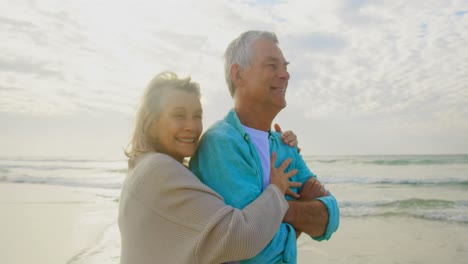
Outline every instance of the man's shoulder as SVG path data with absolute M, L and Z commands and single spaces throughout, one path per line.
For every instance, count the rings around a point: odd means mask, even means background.
M 281 132 L 277 132 L 272 130 L 270 130 L 270 137 L 277 141 L 282 141 L 281 137 L 282 133 Z
M 283 154 L 290 157 L 295 157 L 299 156 L 299 154 L 297 150 L 297 147 L 292 147 L 284 143 L 281 137 L 283 133 L 274 131 L 270 131 L 270 146 L 272 150 L 278 154 Z
M 270 131 L 270 141 L 273 143 L 269 145 L 272 146 L 273 144 L 273 148 L 277 148 L 283 150 L 287 150 L 291 149 L 291 147 L 284 143 L 281 137 L 282 136 L 282 132 Z
M 209 127 L 204 133 L 202 137 L 204 140 L 209 139 L 213 139 L 228 138 L 230 139 L 241 136 L 240 134 L 233 125 L 229 123 L 224 120 L 219 120 Z

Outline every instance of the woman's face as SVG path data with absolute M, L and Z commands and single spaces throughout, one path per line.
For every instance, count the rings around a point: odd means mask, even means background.
M 168 155 L 182 163 L 184 157 L 191 157 L 196 151 L 198 144 L 198 140 L 202 131 L 202 110 L 200 101 L 197 95 L 194 93 L 173 89 L 166 92 L 165 98 L 162 104 L 162 110 L 157 120 L 153 124 L 151 128 L 151 134 L 152 138 L 155 142 L 157 151 Z

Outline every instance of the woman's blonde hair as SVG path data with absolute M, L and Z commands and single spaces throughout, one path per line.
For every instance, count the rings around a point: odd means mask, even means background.
M 134 132 L 126 149 L 125 150 L 125 154 L 129 159 L 131 161 L 142 154 L 153 151 L 157 151 L 152 143 L 150 136 L 150 130 L 152 124 L 159 116 L 161 112 L 166 93 L 170 90 L 179 90 L 193 93 L 200 97 L 200 89 L 198 83 L 191 81 L 191 77 L 179 78 L 174 72 L 168 71 L 164 71 L 155 76 L 148 85 L 145 90 L 136 114 Z

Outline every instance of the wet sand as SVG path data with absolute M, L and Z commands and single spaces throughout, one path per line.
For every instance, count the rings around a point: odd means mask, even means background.
M 94 246 L 101 238 L 105 229 L 110 223 L 100 216 L 102 211 L 106 211 L 106 205 L 98 201 L 95 195 L 80 192 L 71 187 L 31 184 L 22 184 L 0 183 L 0 225 L 1 229 L 0 240 L 0 255 L 3 263 L 13 263 L 18 264 L 41 263 L 56 264 L 72 263 L 81 253 Z

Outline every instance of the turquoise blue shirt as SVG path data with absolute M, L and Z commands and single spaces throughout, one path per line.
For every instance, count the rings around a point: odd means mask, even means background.
M 261 161 L 253 144 L 241 124 L 234 110 L 231 110 L 225 118 L 217 122 L 205 132 L 201 139 L 198 151 L 190 160 L 190 169 L 203 182 L 223 196 L 226 203 L 234 207 L 241 209 L 253 201 L 261 194 L 263 174 Z M 282 223 L 278 231 L 266 248 L 253 258 L 240 263 L 296 263 L 297 254 L 295 229 L 289 223 Z M 305 182 L 312 177 L 316 177 L 309 169 L 295 147 L 290 147 L 282 142 L 280 133 L 269 131 L 270 153 L 277 152 L 276 168 L 287 158 L 293 158 L 291 163 L 286 170 L 298 169 L 298 173 L 290 179 L 293 181 Z M 329 221 L 326 232 L 322 237 L 314 238 L 319 241 L 328 240 L 337 229 L 339 224 L 339 212 L 336 200 L 333 195 L 319 198 L 328 207 Z M 293 188 L 294 192 L 298 192 L 297 188 Z M 289 195 L 286 199 L 292 199 Z

